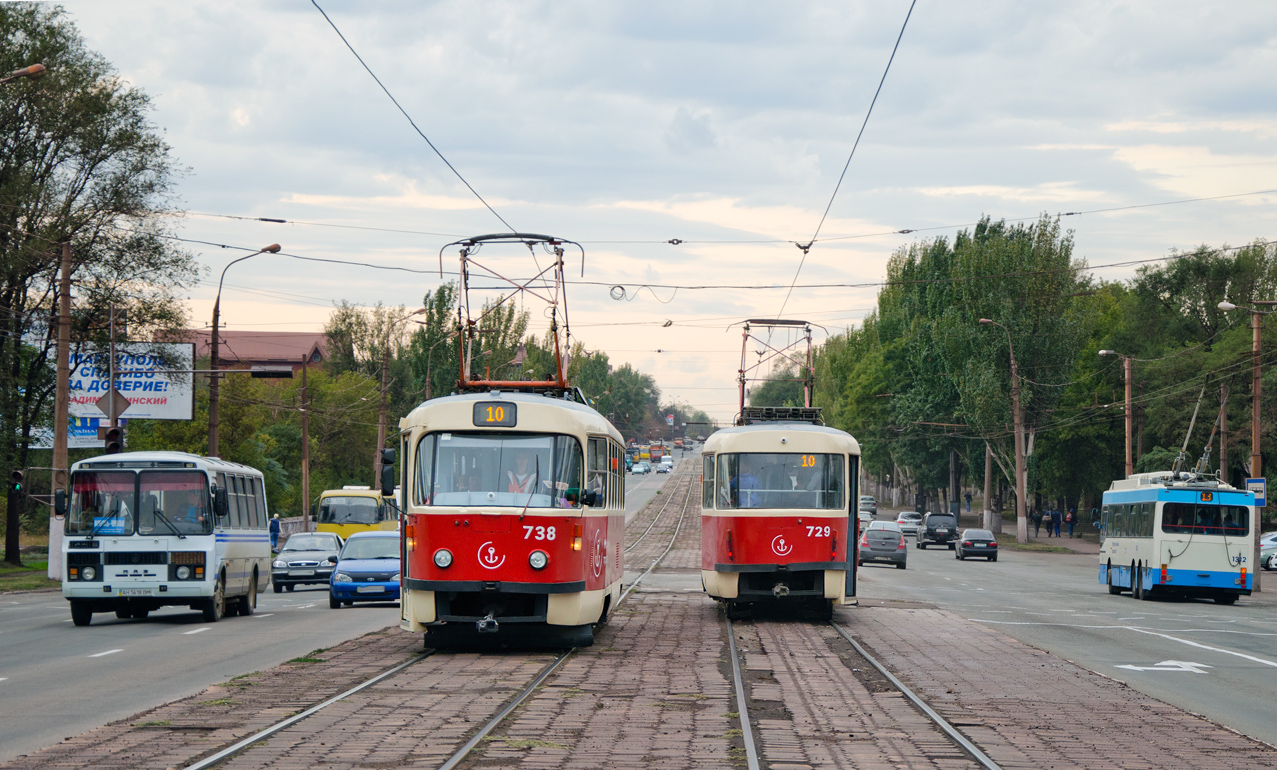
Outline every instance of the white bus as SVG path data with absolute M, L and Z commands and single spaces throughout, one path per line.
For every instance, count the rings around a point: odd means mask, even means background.
M 70 470 L 70 501 L 60 489 L 54 505 L 65 518 L 62 592 L 69 601 L 75 626 L 89 625 L 94 612 L 114 612 L 118 618 L 145 618 L 150 611 L 166 605 L 183 605 L 202 612 L 206 622 L 215 622 L 225 614 L 251 615 L 270 578 L 269 518 L 260 470 L 219 459 L 177 452 L 136 452 L 100 456 L 75 463 Z
M 1134 598 L 1147 599 L 1157 596 L 1209 598 L 1220 604 L 1233 604 L 1239 596 L 1251 595 L 1255 566 L 1249 563 L 1256 519 L 1254 494 L 1192 473 L 1142 473 L 1114 481 L 1103 497 L 1103 541 L 1100 554 L 1099 583 L 1106 584 L 1111 595 L 1129 591 Z

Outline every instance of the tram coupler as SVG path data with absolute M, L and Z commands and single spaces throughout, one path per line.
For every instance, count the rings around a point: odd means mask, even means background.
M 778 599 L 789 596 L 789 587 L 783 583 L 779 583 L 774 586 L 772 593 L 774 597 Z
M 476 622 L 476 628 L 478 633 L 497 633 L 499 629 L 499 623 L 495 618 L 493 612 L 489 612 L 485 617 Z

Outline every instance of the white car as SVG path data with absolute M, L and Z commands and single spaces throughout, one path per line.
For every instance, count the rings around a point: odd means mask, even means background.
M 896 520 L 897 525 L 904 534 L 916 536 L 918 527 L 923 517 L 920 513 L 910 511 L 906 511 L 899 514 Z
M 646 462 L 636 462 L 632 467 L 631 472 L 634 474 L 646 474 L 650 472 L 650 465 Z

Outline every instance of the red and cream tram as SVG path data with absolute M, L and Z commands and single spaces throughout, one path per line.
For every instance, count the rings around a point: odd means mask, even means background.
M 818 409 L 753 407 L 742 410 L 742 425 L 714 432 L 703 446 L 702 553 L 702 581 L 710 596 L 727 604 L 729 614 L 735 616 L 741 608 L 760 601 L 777 600 L 802 603 L 829 618 L 834 605 L 854 603 L 858 525 L 856 508 L 860 450 L 857 441 L 847 433 L 821 425 Z
M 575 644 L 590 644 L 593 625 L 602 622 L 620 597 L 624 524 L 624 448 L 620 433 L 591 407 L 573 400 L 574 388 L 561 391 L 527 392 L 496 390 L 443 397 L 425 402 L 401 420 L 403 538 L 401 626 L 408 631 L 452 633 L 466 628 L 483 632 L 533 625 L 559 627 Z

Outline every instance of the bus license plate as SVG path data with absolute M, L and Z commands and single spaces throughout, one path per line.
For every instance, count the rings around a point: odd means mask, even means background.
M 381 586 L 359 586 L 355 589 L 357 593 L 382 593 L 386 590 Z
M 151 596 L 152 594 L 150 589 L 133 588 L 119 589 L 119 596 Z

